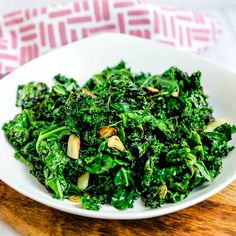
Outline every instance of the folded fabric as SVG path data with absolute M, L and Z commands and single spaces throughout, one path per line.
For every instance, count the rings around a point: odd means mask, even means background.
M 217 18 L 209 14 L 197 11 L 184 7 L 162 4 L 152 4 L 146 0 L 84 0 L 38 8 L 21 10 L 2 15 L 0 15 L 0 74 L 4 74 L 10 72 L 21 65 L 51 50 L 92 35 L 105 32 L 118 32 L 138 36 L 156 41 L 161 44 L 167 44 L 187 51 L 200 53 L 214 43 L 220 33 L 220 25 Z

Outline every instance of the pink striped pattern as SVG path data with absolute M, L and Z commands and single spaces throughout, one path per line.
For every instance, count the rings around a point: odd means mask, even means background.
M 125 20 L 124 15 L 120 13 L 119 15 L 118 13 L 118 20 L 119 32 L 121 33 L 125 33 Z
M 145 9 L 143 10 L 136 10 L 128 11 L 128 16 L 140 16 L 149 14 L 149 11 Z
M 39 23 L 39 27 L 40 41 L 41 45 L 39 45 L 43 47 L 46 46 L 45 30 L 45 26 L 43 22 L 41 22 Z
M 23 33 L 34 29 L 35 28 L 35 24 L 28 24 L 30 25 L 23 26 L 19 28 L 20 33 Z
M 73 42 L 78 40 L 77 31 L 75 30 L 71 30 L 71 41 Z
M 60 38 L 62 45 L 66 45 L 68 42 L 66 32 L 66 27 L 64 22 L 60 22 L 59 25 L 59 30 Z
M 82 17 L 78 17 L 68 18 L 67 21 L 68 24 L 74 24 L 83 23 L 90 22 L 92 21 L 92 17 L 90 16 L 80 16 Z
M 52 24 L 49 24 L 48 27 L 48 33 L 49 43 L 51 48 L 55 48 L 56 46 L 55 40 L 55 36 L 54 29 Z
M 9 18 L 19 16 L 21 13 L 21 11 L 16 11 L 6 14 L 3 15 L 4 18 Z
M 16 18 L 12 20 L 8 21 L 5 21 L 5 26 L 10 26 L 22 23 L 23 22 L 23 18 L 19 17 L 21 18 Z
M 148 19 L 142 18 L 144 19 L 140 18 L 142 19 L 131 19 L 128 21 L 129 25 L 149 25 L 150 23 L 150 19 Z
M 63 10 L 51 12 L 50 11 L 49 16 L 50 18 L 61 17 L 66 16 L 71 14 L 71 10 L 69 9 L 65 10 Z
M 80 12 L 80 7 L 79 2 L 74 2 L 74 11 L 76 12 Z
M 102 1 L 102 7 L 103 15 L 103 19 L 106 21 L 110 19 L 110 14 L 109 1 Z
M 17 35 L 16 31 L 12 31 L 10 32 L 12 40 L 11 43 L 12 50 L 13 49 L 17 49 L 18 41 L 17 39 Z
M 26 41 L 32 41 L 32 40 L 37 38 L 37 35 L 34 33 L 24 36 L 22 36 L 21 39 L 23 42 Z
M 147 0 L 84 0 L 82 1 L 77 1 L 45 7 L 11 12 L 0 16 L 0 74 L 4 74 L 33 59 L 53 49 L 92 35 L 104 32 L 116 32 L 125 33 L 153 40 L 161 44 L 172 46 L 188 51 L 200 53 L 203 52 L 217 40 L 221 30 L 218 19 L 209 14 L 207 14 L 187 8 L 173 5 L 161 4 L 152 4 Z
M 17 61 L 18 58 L 14 55 L 7 53 L 0 53 L 0 58 L 10 60 Z

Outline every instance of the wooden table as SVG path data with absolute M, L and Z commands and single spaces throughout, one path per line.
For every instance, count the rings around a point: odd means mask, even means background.
M 182 235 L 199 235 L 203 236 L 210 235 L 217 235 L 221 236 L 226 235 L 236 236 L 236 181 L 222 191 L 218 194 L 208 199 L 201 203 L 175 213 L 160 217 L 148 219 L 140 220 L 121 221 L 117 220 L 104 220 L 82 217 L 73 215 L 56 210 L 36 202 L 18 193 L 0 181 L 0 219 L 10 225 L 23 235 L 57 235 L 122 235 L 126 236 L 133 235 Z

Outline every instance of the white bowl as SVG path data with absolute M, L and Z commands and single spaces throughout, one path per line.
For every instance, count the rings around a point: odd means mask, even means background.
M 236 125 L 236 110 L 235 106 L 236 96 L 236 75 L 233 73 L 211 62 L 194 55 L 189 54 L 146 40 L 124 35 L 116 34 L 103 34 L 74 43 L 47 54 L 23 66 L 0 81 L 0 125 L 2 128 L 3 123 L 14 117 L 19 110 L 15 107 L 16 93 L 17 86 L 32 81 L 41 81 L 51 84 L 53 76 L 60 73 L 73 77 L 78 80 L 81 85 L 95 73 L 99 72 L 106 67 L 116 65 L 122 58 L 135 73 L 141 71 L 155 73 L 161 73 L 165 70 L 174 65 L 189 73 L 199 70 L 202 72 L 202 82 L 206 93 L 210 96 L 209 103 L 214 107 L 214 115 L 219 118 L 223 118 Z M 178 203 L 172 204 L 166 204 L 158 209 L 153 209 L 145 208 L 141 200 L 137 200 L 133 209 L 129 209 L 124 211 L 120 211 L 111 206 L 104 205 L 99 212 L 83 209 L 79 206 L 66 200 L 63 201 L 54 199 L 37 180 L 29 174 L 29 170 L 25 165 L 18 161 L 13 157 L 14 151 L 5 138 L 3 131 L 1 129 L 0 134 L 0 148 L 1 152 L 0 163 L 0 179 L 13 188 L 24 195 L 39 202 L 60 210 L 74 214 L 79 215 L 97 218 L 112 219 L 137 219 L 153 217 L 162 215 L 177 211 L 195 204 L 213 195 L 231 183 L 236 177 L 236 165 L 235 150 L 231 152 L 229 156 L 224 159 L 223 166 L 221 173 L 212 184 L 202 186 L 196 189 L 184 200 Z M 235 137 L 231 143 L 235 145 L 236 141 Z

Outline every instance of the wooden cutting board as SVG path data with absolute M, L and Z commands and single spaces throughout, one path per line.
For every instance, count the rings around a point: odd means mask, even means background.
M 125 221 L 113 220 L 104 220 L 82 217 L 69 214 L 50 208 L 34 201 L 18 193 L 0 181 L 0 219 L 10 225 L 23 235 L 57 235 L 115 235 L 122 235 L 126 236 L 133 235 L 182 235 L 199 235 L 203 236 L 210 235 L 217 235 L 221 236 L 226 235 L 236 236 L 236 181 L 219 193 L 201 203 L 175 213 L 160 217 L 150 219 Z

